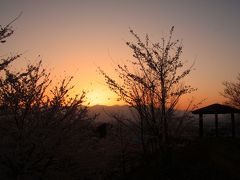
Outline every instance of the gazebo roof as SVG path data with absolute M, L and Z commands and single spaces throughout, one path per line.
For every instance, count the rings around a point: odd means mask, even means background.
M 240 109 L 235 108 L 230 106 L 218 104 L 213 104 L 208 106 L 192 111 L 193 114 L 221 114 L 236 113 L 240 113 Z

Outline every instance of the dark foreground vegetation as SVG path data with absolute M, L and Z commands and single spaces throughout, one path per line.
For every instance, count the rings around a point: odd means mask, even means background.
M 168 40 L 162 39 L 162 46 L 158 43 L 151 44 L 147 35 L 144 43 L 131 29 L 131 33 L 137 41 L 136 44 L 128 42 L 127 44 L 133 51 L 133 55 L 137 61 L 131 63 L 136 67 L 133 72 L 125 65 L 119 65 L 116 71 L 122 81 L 118 83 L 99 68 L 100 72 L 104 77 L 108 86 L 123 100 L 128 104 L 133 116 L 129 118 L 126 114 L 114 113 L 107 114 L 114 120 L 110 123 L 102 123 L 96 122 L 97 115 L 88 111 L 85 92 L 71 96 L 71 83 L 72 77 L 66 78 L 54 84 L 49 73 L 42 66 L 42 61 L 29 65 L 23 70 L 12 70 L 10 64 L 20 58 L 21 54 L 1 59 L 0 66 L 0 179 L 33 180 L 58 179 L 65 180 L 85 180 L 152 179 L 239 179 L 240 147 L 239 139 L 218 138 L 196 139 L 196 130 L 189 112 L 190 108 L 183 112 L 177 113 L 175 108 L 181 96 L 196 90 L 191 87 L 183 85 L 182 80 L 191 72 L 191 67 L 181 71 L 183 64 L 179 59 L 182 52 L 182 44 L 177 40 L 172 42 L 173 29 L 172 27 Z M 9 24 L 0 28 L 0 42 L 5 43 L 7 39 L 14 32 L 11 25 L 16 19 Z
M 239 139 L 235 139 L 221 138 L 218 139 L 214 138 L 206 138 L 193 141 L 184 147 L 172 150 L 171 158 L 168 166 L 163 165 L 156 154 L 151 159 L 147 164 L 142 166 L 134 172 L 129 174 L 126 179 L 149 179 L 153 180 L 158 179 L 169 179 L 177 180 L 181 179 L 185 180 L 188 179 L 201 180 L 218 179 L 222 180 L 227 179 L 240 179 L 239 173 L 240 167 L 239 169 L 240 158 L 239 153 L 240 147 L 240 143 Z

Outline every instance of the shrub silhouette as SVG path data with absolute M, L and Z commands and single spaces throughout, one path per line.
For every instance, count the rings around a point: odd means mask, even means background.
M 8 68 L 8 64 L 21 56 L 19 55 L 2 60 L 0 67 L 1 73 L 0 82 L 0 150 L 0 179 L 52 179 L 55 174 L 59 174 L 73 170 L 80 161 L 76 160 L 82 148 L 87 148 L 86 142 L 88 142 L 88 128 L 92 119 L 87 116 L 88 108 L 82 104 L 86 101 L 86 92 L 70 97 L 71 90 L 75 87 L 71 86 L 71 81 L 73 77 L 65 78 L 54 86 L 50 78 L 50 74 L 42 66 L 42 60 L 34 64 L 30 64 L 23 70 L 14 72 Z M 1 26 L 0 39 L 2 43 L 6 42 L 6 38 L 13 34 L 12 26 L 8 25 L 3 28 Z
M 232 82 L 228 81 L 223 82 L 224 88 L 223 92 L 221 94 L 223 97 L 227 99 L 226 103 L 235 107 L 240 108 L 240 72 L 237 77 L 237 81 L 236 82 Z

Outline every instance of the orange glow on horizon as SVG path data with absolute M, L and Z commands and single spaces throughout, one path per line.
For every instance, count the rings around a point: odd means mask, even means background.
M 187 110 L 188 106 L 190 105 L 189 110 L 188 108 L 189 111 L 193 110 L 193 107 L 198 106 L 195 108 L 198 108 L 206 106 L 211 104 L 218 103 L 223 104 L 225 99 L 217 94 L 213 97 L 203 96 L 201 95 L 197 92 L 193 93 L 195 94 L 189 94 L 184 96 L 180 98 L 179 102 L 176 106 L 175 109 L 182 110 Z M 89 106 L 102 105 L 108 106 L 121 105 L 126 105 L 126 103 L 122 101 L 117 101 L 118 98 L 117 97 L 113 92 L 106 88 L 107 89 L 97 89 L 97 87 L 94 91 L 88 92 L 86 96 L 87 98 L 87 103 L 89 103 Z

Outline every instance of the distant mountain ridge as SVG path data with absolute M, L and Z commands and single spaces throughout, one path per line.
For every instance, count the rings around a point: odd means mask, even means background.
M 90 107 L 89 108 L 89 114 L 91 115 L 98 114 L 96 121 L 101 122 L 110 122 L 114 120 L 113 116 L 112 118 L 111 116 L 115 114 L 123 115 L 127 118 L 133 118 L 133 116 L 131 111 L 131 107 L 127 105 L 115 105 L 111 106 L 103 105 L 95 105 Z
M 99 114 L 96 120 L 96 121 L 101 122 L 109 122 L 114 120 L 113 116 L 112 118 L 111 116 L 115 114 L 123 115 L 126 118 L 134 118 L 134 117 L 133 113 L 134 109 L 127 105 L 115 105 L 111 106 L 103 105 L 96 105 L 89 107 L 89 111 L 90 115 Z M 176 110 L 176 115 L 180 115 L 185 111 L 180 110 Z

